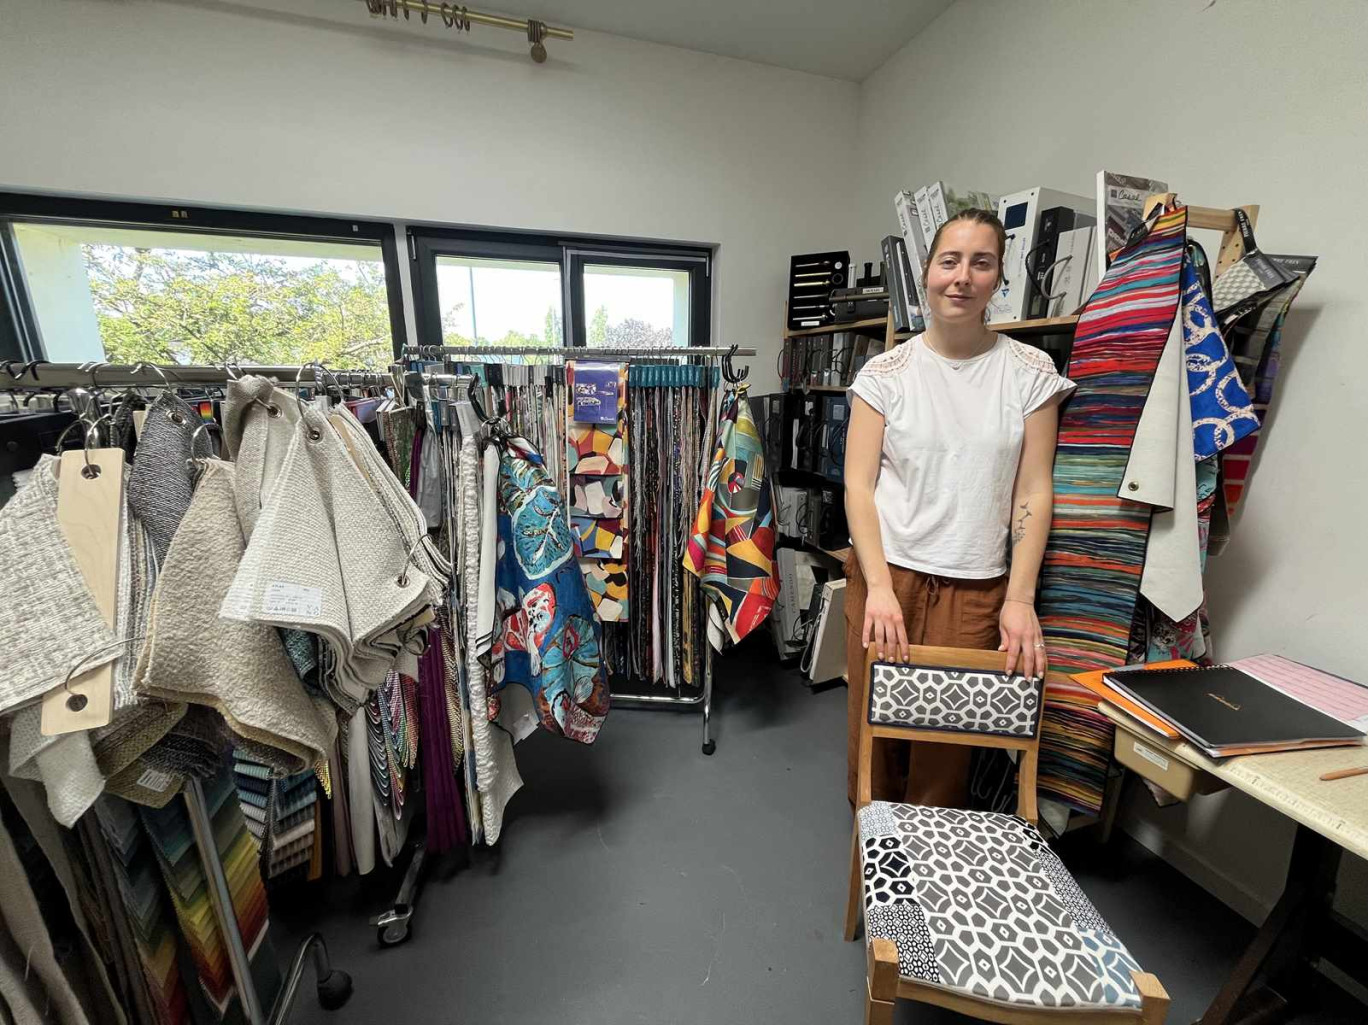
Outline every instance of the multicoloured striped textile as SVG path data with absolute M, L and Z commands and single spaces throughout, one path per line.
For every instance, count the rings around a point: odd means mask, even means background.
M 776 532 L 770 483 L 765 474 L 763 444 L 750 409 L 745 385 L 724 398 L 719 415 L 718 444 L 684 558 L 684 568 L 697 575 L 734 644 L 766 620 L 780 589 L 774 559 Z M 722 640 L 710 629 L 710 640 L 720 649 Z
M 211 904 L 206 879 L 185 803 L 179 798 L 161 809 L 139 808 L 141 819 L 150 839 L 184 938 L 208 1002 L 223 1017 L 236 992 L 226 948 Z M 237 798 L 232 770 L 227 770 L 204 785 L 205 798 L 244 947 L 251 960 L 267 935 L 268 924 L 266 895 L 259 868 L 257 846 L 244 821 Z
M 1078 388 L 1061 413 L 1054 471 L 1054 515 L 1040 576 L 1039 617 L 1052 671 L 1073 672 L 1124 665 L 1145 557 L 1152 508 L 1118 497 L 1139 417 L 1178 309 L 1180 276 L 1186 235 L 1186 207 L 1161 214 L 1146 238 L 1119 254 L 1080 315 L 1067 374 Z M 1112 742 L 1111 724 L 1097 711 L 1095 696 L 1078 684 L 1048 686 L 1041 742 L 1039 791 L 1090 813 L 1100 809 Z
M 122 799 L 105 795 L 95 804 L 95 811 L 101 835 L 110 851 L 113 871 L 141 965 L 155 1025 L 180 1025 L 190 1021 L 188 998 L 177 962 L 177 932 L 171 910 L 167 904 L 146 833 L 140 824 L 136 806 Z

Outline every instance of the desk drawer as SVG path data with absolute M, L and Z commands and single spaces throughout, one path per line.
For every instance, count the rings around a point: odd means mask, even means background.
M 1194 794 L 1212 793 L 1225 787 L 1222 782 L 1204 771 L 1195 768 L 1182 761 L 1158 744 L 1118 727 L 1115 731 L 1114 753 L 1118 762 L 1154 783 L 1180 800 L 1187 800 Z

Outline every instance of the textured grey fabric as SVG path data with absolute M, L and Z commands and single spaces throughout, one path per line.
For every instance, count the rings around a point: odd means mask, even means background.
M 85 659 L 83 670 L 111 662 L 121 654 L 80 573 L 56 518 L 58 486 L 55 457 L 42 456 L 28 483 L 0 511 L 0 566 L 5 567 L 5 586 L 0 589 L 0 712 L 9 711 L 61 685 L 70 669 Z
M 149 407 L 137 448 L 137 454 L 128 485 L 128 507 L 145 526 L 159 561 L 163 560 L 182 517 L 189 505 L 193 491 L 193 482 L 187 460 L 191 455 L 191 435 L 203 420 L 173 391 L 165 390 Z M 211 455 L 212 440 L 201 431 L 196 455 Z
M 245 548 L 234 502 L 234 465 L 210 459 L 161 569 L 145 648 L 137 668 L 136 689 L 142 696 L 208 706 L 222 714 L 233 732 L 273 751 L 268 763 L 290 774 L 314 767 L 325 759 L 337 727 L 325 699 L 311 701 L 286 653 L 278 631 L 261 623 L 220 618 L 217 614 Z
M 349 716 L 382 680 L 400 651 L 417 639 L 416 617 L 441 597 L 441 584 L 410 563 L 409 550 L 415 550 L 415 561 L 433 564 L 422 517 L 409 499 L 407 510 L 397 503 L 397 484 L 358 424 L 360 443 L 350 448 L 326 416 L 308 408 L 296 427 L 278 476 L 271 488 L 219 614 L 226 618 L 310 631 L 325 640 L 325 681 L 334 700 Z M 349 431 L 355 419 L 343 411 L 335 414 Z

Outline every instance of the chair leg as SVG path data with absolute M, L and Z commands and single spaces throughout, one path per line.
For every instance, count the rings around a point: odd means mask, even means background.
M 1164 1025 L 1171 998 L 1155 975 L 1142 972 L 1132 972 L 1132 976 L 1141 996 L 1141 1025 Z
M 859 824 L 857 816 L 853 829 L 847 903 L 844 927 L 844 937 L 848 942 L 855 939 L 862 918 L 861 909 L 863 894 L 863 880 L 861 868 L 859 838 Z
M 898 960 L 897 949 L 893 941 L 885 938 L 875 938 L 869 942 L 867 949 L 868 962 L 867 991 L 865 1006 L 865 1025 L 892 1025 L 898 978 Z

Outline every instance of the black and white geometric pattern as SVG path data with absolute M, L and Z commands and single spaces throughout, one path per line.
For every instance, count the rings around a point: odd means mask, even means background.
M 1139 1007 L 1139 995 L 1129 974 L 1138 967 L 1032 825 L 1015 816 L 874 801 L 859 812 L 867 935 L 892 939 L 899 950 L 900 972 L 907 977 L 985 999 L 1030 1006 L 1086 1008 Z
M 1042 704 L 1043 681 L 999 672 L 878 662 L 872 664 L 869 716 L 870 724 L 901 726 L 1023 737 L 1036 736 Z
M 914 901 L 907 900 L 896 903 L 868 906 L 865 911 L 867 935 L 893 939 L 898 951 L 900 976 L 930 983 L 941 982 L 935 949 L 920 906 Z

